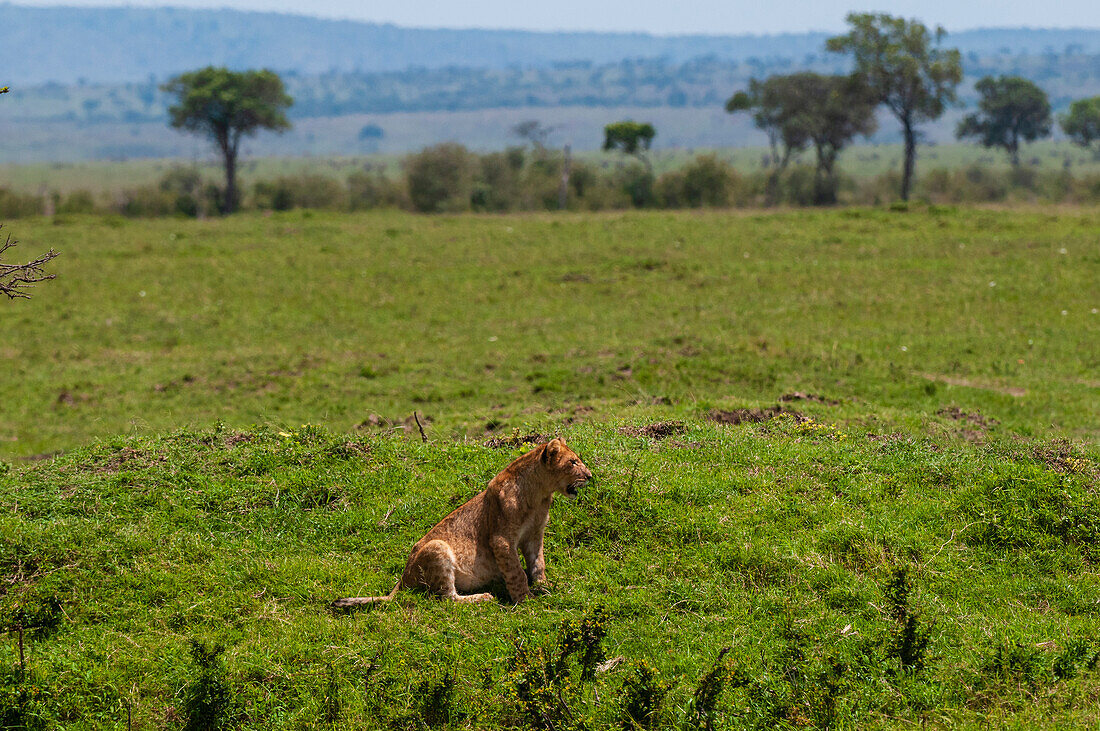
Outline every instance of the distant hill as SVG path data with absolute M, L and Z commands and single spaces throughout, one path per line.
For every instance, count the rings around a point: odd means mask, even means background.
M 454 66 L 470 68 L 549 67 L 556 63 L 582 61 L 603 64 L 634 58 L 662 58 L 674 64 L 709 55 L 728 61 L 788 59 L 802 65 L 808 55 L 820 54 L 827 33 L 721 36 L 659 36 L 637 33 L 598 33 L 423 29 L 272 13 L 170 8 L 95 8 L 31 7 L 0 3 L 0 27 L 4 28 L 3 84 L 22 87 L 50 82 L 132 82 L 162 79 L 174 73 L 210 64 L 240 68 L 263 67 L 306 75 L 340 72 L 379 72 Z M 948 42 L 966 53 L 987 54 L 1100 53 L 1100 30 L 991 29 L 949 34 Z

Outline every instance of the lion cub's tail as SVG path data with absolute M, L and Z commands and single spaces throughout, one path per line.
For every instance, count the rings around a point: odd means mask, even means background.
M 373 597 L 354 597 L 342 598 L 334 600 L 331 605 L 333 609 L 352 609 L 382 602 L 388 602 L 393 600 L 401 587 L 400 581 L 388 595 Z

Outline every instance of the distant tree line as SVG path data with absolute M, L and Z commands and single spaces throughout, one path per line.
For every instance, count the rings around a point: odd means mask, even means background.
M 858 135 L 870 135 L 875 129 L 875 109 L 883 105 L 900 124 L 904 143 L 903 169 L 899 180 L 901 201 L 909 200 L 913 184 L 920 124 L 939 118 L 949 105 L 957 103 L 957 88 L 964 76 L 960 51 L 939 46 L 946 33 L 941 26 L 931 32 L 924 24 L 882 13 L 850 13 L 847 18 L 850 32 L 827 40 L 826 50 L 853 56 L 853 69 L 849 74 L 827 76 L 804 72 L 750 80 L 747 91 L 736 92 L 725 104 L 728 112 L 751 111 L 755 125 L 767 134 L 772 150 L 773 172 L 769 178 L 768 199 L 778 201 L 783 173 L 793 157 L 812 145 L 816 153 L 814 204 L 836 203 L 837 180 L 833 172 L 837 154 Z M 1052 110 L 1047 94 L 1033 82 L 1017 76 L 987 76 L 977 81 L 978 111 L 963 118 L 955 132 L 959 139 L 973 138 L 987 148 L 1000 147 L 1008 153 L 1013 167 L 1018 169 L 1020 144 L 1049 136 L 1052 128 Z M 1087 149 L 1100 139 L 1100 97 L 1075 101 L 1060 123 L 1068 138 Z
M 367 113 L 458 111 L 493 108 L 606 107 L 715 107 L 723 103 L 731 90 L 747 86 L 749 79 L 805 71 L 829 75 L 851 71 L 850 58 L 823 50 L 798 57 L 765 57 L 734 61 L 711 56 L 678 63 L 664 59 L 630 59 L 612 63 L 575 63 L 536 68 L 417 68 L 388 72 L 334 72 L 317 75 L 281 73 L 287 91 L 297 102 L 288 113 L 292 119 Z M 15 91 L 6 119 L 82 123 L 121 123 L 164 122 L 173 99 L 161 90 L 159 79 L 119 84 L 45 85 Z M 1084 92 L 1100 93 L 1100 55 L 1075 52 L 1023 55 L 1009 53 L 969 54 L 960 59 L 968 80 L 990 75 L 1021 76 L 1044 86 L 1056 108 L 1063 108 Z M 978 98 L 964 85 L 958 95 L 969 104 Z

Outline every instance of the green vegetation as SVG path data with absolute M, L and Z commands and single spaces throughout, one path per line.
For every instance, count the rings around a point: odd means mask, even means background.
M 225 213 L 235 213 L 239 204 L 236 169 L 242 138 L 253 136 L 261 130 L 281 132 L 291 127 L 284 112 L 294 101 L 285 91 L 281 78 L 270 70 L 231 71 L 223 67 L 208 66 L 172 78 L 160 88 L 176 101 L 168 110 L 171 127 L 206 137 L 220 153 L 224 168 L 226 183 L 220 208 Z
M 0 719 L 33 728 L 185 727 L 564 728 L 894 727 L 900 719 L 939 725 L 1090 726 L 1098 720 L 1092 699 L 1100 689 L 1096 567 L 1100 554 L 1100 436 L 1096 424 L 1098 210 L 933 209 L 466 217 L 294 212 L 200 221 L 61 216 L 19 223 L 25 245 L 61 249 L 56 282 L 6 311 L 3 453 L 0 528 L 0 625 L 12 639 L 0 648 Z M 522 605 L 454 606 L 409 592 L 384 609 L 345 616 L 328 612 L 331 598 L 389 590 L 413 541 L 538 437 L 562 433 L 597 476 L 577 499 L 556 501 L 546 543 L 551 592 Z M 25 463 L 17 457 L 61 449 L 55 458 Z M 414 410 L 426 427 L 426 443 L 410 419 Z
M 1077 100 L 1071 105 L 1068 113 L 1059 119 L 1063 130 L 1073 143 L 1093 152 L 1095 156 L 1100 157 L 1100 147 L 1093 149 L 1093 145 L 1100 142 L 1100 96 Z
M 881 13 L 853 13 L 846 16 L 850 29 L 846 35 L 830 38 L 825 45 L 830 52 L 852 53 L 856 75 L 860 76 L 878 102 L 886 107 L 902 126 L 905 151 L 900 196 L 903 201 L 908 201 L 914 170 L 918 126 L 941 117 L 948 106 L 956 101 L 956 89 L 963 77 L 961 54 L 957 48 L 940 48 L 940 42 L 947 32 L 940 26 L 932 32 L 921 22 Z
M 1045 92 L 1030 81 L 1017 77 L 1003 77 L 995 78 L 990 76 L 980 80 L 975 86 L 982 98 L 979 104 L 979 112 L 968 115 L 959 124 L 956 133 L 958 138 L 974 137 L 986 148 L 1001 147 L 1008 153 L 1013 166 L 1019 168 L 1019 149 L 1021 141 L 1030 142 L 1049 136 L 1052 125 L 1051 107 Z
M 435 213 L 567 210 L 620 210 L 630 208 L 768 207 L 778 205 L 887 204 L 897 200 L 899 154 L 894 147 L 843 149 L 844 139 L 868 119 L 840 96 L 822 97 L 825 116 L 784 126 L 798 131 L 801 146 L 813 142 L 818 163 L 812 168 L 794 147 L 790 156 L 751 150 L 732 150 L 694 155 L 677 153 L 629 157 L 583 154 L 574 159 L 566 176 L 564 153 L 538 145 L 479 155 L 455 143 L 434 146 L 395 162 L 392 158 L 251 161 L 245 165 L 242 208 L 269 211 L 308 209 L 359 211 L 383 208 Z M 42 185 L 37 193 L 0 189 L 0 217 L 11 219 L 46 214 L 116 213 L 128 217 L 206 217 L 224 211 L 225 195 L 210 166 L 154 164 L 8 168 L 25 183 L 36 178 L 53 180 L 58 188 Z M 1028 161 L 1007 171 L 992 155 L 975 155 L 972 148 L 956 147 L 929 151 L 923 158 L 929 162 L 913 193 L 923 203 L 1092 203 L 1100 200 L 1100 162 L 1068 145 L 1030 145 Z M 132 171 L 139 181 L 111 190 L 124 171 Z M 96 172 L 102 175 L 97 190 L 75 187 L 79 181 L 91 182 Z
M 508 426 L 529 422 L 533 403 L 566 417 L 577 406 L 619 409 L 636 401 L 672 399 L 671 415 L 715 407 L 723 398 L 764 402 L 787 390 L 818 391 L 928 414 L 950 402 L 990 414 L 1013 432 L 1091 438 L 1095 355 L 1086 345 L 1096 336 L 1094 209 L 1062 212 L 935 209 L 905 213 L 865 210 L 760 215 L 651 213 L 525 217 L 422 217 L 394 212 L 347 216 L 307 211 L 200 221 L 68 216 L 20 221 L 20 242 L 28 251 L 61 250 L 47 296 L 13 304 L 6 316 L 5 356 L 14 369 L 4 386 L 3 452 L 15 456 L 71 448 L 97 436 L 205 425 L 220 417 L 230 424 L 314 422 L 349 431 L 373 414 L 398 422 L 419 409 L 447 437 L 478 436 L 489 421 Z

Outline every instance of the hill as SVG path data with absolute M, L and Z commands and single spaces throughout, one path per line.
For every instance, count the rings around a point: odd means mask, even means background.
M 5 83 L 18 88 L 48 82 L 139 82 L 210 64 L 225 65 L 236 68 L 259 67 L 310 75 L 332 72 L 375 72 L 453 66 L 495 69 L 550 66 L 557 62 L 589 61 L 600 65 L 630 58 L 662 58 L 677 64 L 706 54 L 733 61 L 782 58 L 802 62 L 806 55 L 820 53 L 826 33 L 722 36 L 659 36 L 636 33 L 547 33 L 519 31 L 423 29 L 271 13 L 169 8 L 114 8 L 36 7 L 5 4 L 0 5 L 0 27 L 5 28 Z M 1100 53 L 1100 30 L 987 29 L 952 33 L 948 40 L 966 53 L 1037 54 L 1051 52 Z

